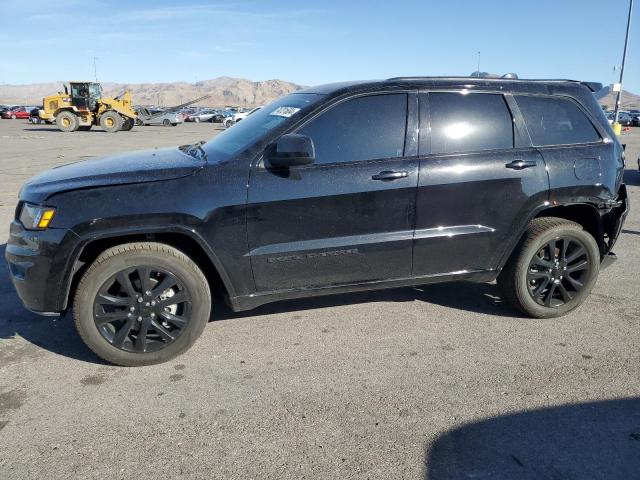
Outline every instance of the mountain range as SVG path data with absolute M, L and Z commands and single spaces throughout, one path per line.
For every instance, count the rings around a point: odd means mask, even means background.
M 304 86 L 281 80 L 251 81 L 246 79 L 227 77 L 219 77 L 214 79 L 201 81 L 194 83 L 181 82 L 163 83 L 147 83 L 137 84 L 104 82 L 103 87 L 106 96 L 114 96 L 128 90 L 132 93 L 135 105 L 156 105 L 171 106 L 180 104 L 209 94 L 207 99 L 200 101 L 195 105 L 204 106 L 236 106 L 249 107 L 263 105 L 281 96 L 302 88 Z M 63 81 L 22 85 L 0 85 L 0 104 L 17 104 L 38 105 L 42 103 L 42 98 L 62 90 Z M 611 87 L 607 86 L 595 94 L 600 104 L 612 108 L 615 104 L 615 93 L 609 91 Z M 640 108 L 640 96 L 623 90 L 621 108 Z M 482 72 L 474 72 L 472 76 L 498 77 L 498 75 Z
M 194 83 L 181 82 L 165 83 L 147 83 L 139 84 L 102 82 L 104 96 L 115 96 L 126 90 L 130 90 L 135 105 L 153 105 L 174 106 L 209 94 L 209 98 L 196 103 L 201 106 L 256 106 L 263 105 L 281 96 L 303 87 L 297 84 L 277 79 L 256 82 L 244 79 L 227 77 L 219 77 L 214 79 L 201 81 Z M 0 85 L 0 104 L 19 104 L 40 105 L 44 97 L 63 90 L 64 81 L 22 85 Z

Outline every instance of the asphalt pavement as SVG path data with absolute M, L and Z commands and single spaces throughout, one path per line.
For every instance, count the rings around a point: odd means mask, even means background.
M 223 305 L 215 306 L 214 317 L 195 346 L 176 360 L 154 367 L 122 368 L 104 364 L 81 343 L 69 317 L 56 320 L 31 314 L 22 307 L 0 261 L 0 479 L 93 478 L 375 479 L 632 479 L 640 473 L 640 208 L 640 177 L 635 159 L 640 155 L 640 128 L 623 136 L 629 161 L 626 178 L 633 207 L 615 249 L 620 260 L 602 273 L 592 294 L 582 307 L 562 319 L 530 320 L 501 304 L 494 285 L 456 283 L 281 302 L 236 315 Z M 2 256 L 21 183 L 43 169 L 85 158 L 136 149 L 170 146 L 209 138 L 219 131 L 211 124 L 187 124 L 176 127 L 137 127 L 129 133 L 106 134 L 98 130 L 64 134 L 48 126 L 31 126 L 22 121 L 0 120 L 0 252 Z

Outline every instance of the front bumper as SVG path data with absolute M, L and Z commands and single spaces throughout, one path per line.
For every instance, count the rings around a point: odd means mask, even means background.
M 66 298 L 68 283 L 67 275 L 72 271 L 70 263 L 73 257 L 73 251 L 79 240 L 78 236 L 70 230 L 50 228 L 40 231 L 26 230 L 19 221 L 12 221 L 10 228 L 10 235 L 6 246 L 5 257 L 10 277 L 19 297 L 26 308 L 34 312 L 48 315 L 58 313 L 66 308 Z

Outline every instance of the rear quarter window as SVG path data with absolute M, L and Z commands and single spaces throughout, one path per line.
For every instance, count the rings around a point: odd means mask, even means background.
M 567 98 L 552 97 L 514 96 L 523 116 L 534 146 L 542 146 L 576 144 L 596 142 L 601 140 L 599 133 L 583 111 L 571 100 Z

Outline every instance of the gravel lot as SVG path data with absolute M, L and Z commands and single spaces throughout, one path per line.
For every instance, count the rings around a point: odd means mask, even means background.
M 449 479 L 478 478 L 631 479 L 640 472 L 640 274 L 640 176 L 635 159 L 640 155 L 640 128 L 624 136 L 629 166 L 626 177 L 633 206 L 615 250 L 621 260 L 603 272 L 593 293 L 584 306 L 563 319 L 533 321 L 499 304 L 493 285 L 453 284 L 283 302 L 236 315 L 223 305 L 216 306 L 213 320 L 193 349 L 176 360 L 159 366 L 131 369 L 107 366 L 87 350 L 76 335 L 70 317 L 55 321 L 24 311 L 5 273 L 4 260 L 0 266 L 0 479 L 85 478 L 304 478 Z M 173 128 L 137 127 L 130 133 L 107 134 L 97 130 L 64 134 L 49 126 L 31 126 L 22 121 L 0 120 L 0 249 L 1 255 L 21 183 L 40 170 L 90 157 L 130 150 L 175 145 L 209 138 L 218 131 L 210 124 L 187 124 Z

